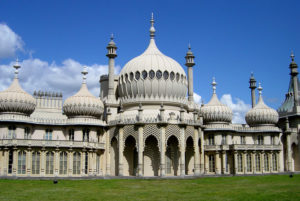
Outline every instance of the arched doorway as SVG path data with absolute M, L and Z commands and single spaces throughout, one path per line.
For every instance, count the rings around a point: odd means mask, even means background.
M 176 176 L 179 175 L 179 160 L 180 152 L 179 154 L 178 144 L 179 144 L 177 139 L 175 136 L 171 136 L 168 140 L 167 142 L 166 157 L 166 175 L 172 175 Z
M 118 154 L 118 143 L 116 138 L 115 137 L 111 140 L 110 155 L 110 165 L 111 163 L 110 167 L 111 175 L 113 176 L 117 176 L 118 174 L 118 163 L 119 159 Z
M 187 141 L 186 142 L 185 162 L 185 174 L 188 175 L 192 175 L 194 172 L 194 143 L 192 137 L 188 137 Z
M 296 143 L 293 143 L 292 146 L 292 157 L 294 164 L 294 171 L 300 171 L 300 159 L 298 145 L 297 147 Z
M 146 138 L 145 144 L 143 161 L 144 167 L 144 176 L 158 176 L 159 172 L 160 160 L 160 156 L 158 146 L 158 142 L 156 138 L 154 136 L 150 135 L 150 136 Z
M 125 159 L 123 168 L 125 177 L 126 176 L 135 176 L 136 174 L 138 162 L 138 156 L 136 148 L 136 141 L 134 137 L 130 136 L 128 136 L 125 141 L 124 156 Z

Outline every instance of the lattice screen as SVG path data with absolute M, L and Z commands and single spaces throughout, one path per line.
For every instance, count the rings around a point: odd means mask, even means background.
M 165 140 L 166 140 L 165 142 L 166 144 L 170 136 L 171 137 L 173 134 L 176 137 L 179 143 L 179 145 L 181 144 L 180 135 L 180 130 L 179 126 L 175 125 L 168 125 L 166 128 L 166 135 Z

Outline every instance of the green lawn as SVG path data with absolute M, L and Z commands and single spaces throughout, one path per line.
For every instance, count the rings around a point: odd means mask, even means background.
M 287 175 L 270 175 L 266 176 L 230 177 L 210 177 L 195 179 L 166 179 L 162 180 L 122 179 L 100 180 L 59 180 L 59 184 L 53 184 L 52 180 L 0 180 L 0 200 L 40 200 L 38 201 L 52 200 L 131 200 L 217 200 L 300 200 L 300 175 L 295 175 L 292 179 Z

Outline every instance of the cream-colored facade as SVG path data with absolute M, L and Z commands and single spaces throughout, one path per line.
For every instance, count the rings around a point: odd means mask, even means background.
M 253 75 L 250 80 L 251 95 L 253 108 L 246 114 L 246 124 L 232 124 L 232 110 L 218 100 L 216 89 L 217 82 L 212 81 L 212 98 L 207 104 L 197 105 L 193 99 L 193 76 L 194 56 L 190 48 L 185 56 L 188 76 L 176 61 L 160 52 L 155 43 L 155 34 L 154 21 L 152 16 L 150 32 L 150 43 L 144 53 L 128 62 L 118 76 L 113 73 L 117 47 L 112 38 L 107 47 L 109 62 L 109 73 L 100 77 L 100 97 L 94 97 L 88 90 L 86 83 L 87 70 L 83 69 L 83 81 L 80 90 L 73 96 L 63 101 L 62 94 L 51 92 L 37 91 L 31 96 L 21 88 L 18 77 L 19 63 L 15 64 L 15 76 L 10 87 L 0 94 L 0 177 L 63 177 L 130 176 L 148 177 L 153 176 L 187 176 L 239 174 L 261 174 L 300 170 L 300 159 L 298 137 L 299 121 L 297 117 L 299 105 L 298 92 L 297 66 L 292 56 L 292 75 L 290 89 L 285 102 L 278 112 L 270 108 L 263 102 L 261 85 L 259 88 L 259 101 L 255 101 L 256 82 Z M 291 103 L 290 99 L 297 101 Z

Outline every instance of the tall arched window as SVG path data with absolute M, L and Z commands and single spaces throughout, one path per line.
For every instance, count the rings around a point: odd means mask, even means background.
M 215 172 L 215 156 L 211 154 L 210 156 L 209 154 L 209 172 Z
M 211 133 L 208 137 L 208 141 L 209 143 L 207 144 L 211 145 L 214 145 L 215 144 L 214 139 L 214 135 L 212 134 Z
M 265 171 L 269 171 L 269 159 L 268 154 L 264 154 L 264 169 Z
M 20 151 L 18 154 L 18 174 L 25 174 L 26 172 L 26 152 L 24 151 Z
M 243 167 L 242 158 L 242 154 L 238 154 L 237 156 L 238 164 L 238 172 L 243 172 Z
M 81 158 L 81 154 L 79 152 L 75 152 L 73 155 L 73 174 L 80 174 Z
M 30 137 L 30 128 L 29 127 L 25 127 L 24 132 L 24 139 L 30 139 L 31 135 Z
M 47 152 L 46 157 L 46 174 L 53 174 L 53 167 L 54 157 L 54 153 L 52 152 Z
M 83 129 L 83 141 L 87 141 L 88 143 L 89 139 L 89 134 L 90 130 L 88 129 Z
M 32 174 L 40 174 L 40 153 L 38 152 L 33 152 L 32 155 Z
M 251 154 L 247 154 L 247 172 L 252 172 L 252 159 Z
M 273 171 L 278 171 L 277 162 L 277 157 L 276 153 L 273 153 L 272 156 L 272 161 Z
M 46 129 L 45 136 L 45 140 L 52 140 L 52 129 Z
M 256 171 L 261 171 L 261 162 L 260 158 L 261 160 L 260 154 L 256 154 L 255 158 L 256 164 Z
M 63 175 L 67 174 L 67 153 L 65 152 L 61 152 L 60 155 L 60 163 L 59 174 L 65 174 Z
M 69 139 L 70 141 L 74 141 L 74 129 L 70 129 L 69 132 Z
M 263 145 L 264 143 L 263 135 L 258 135 L 257 138 L 258 145 Z
M 7 138 L 10 139 L 15 139 L 16 137 L 16 126 L 9 126 L 8 129 L 8 134 Z

